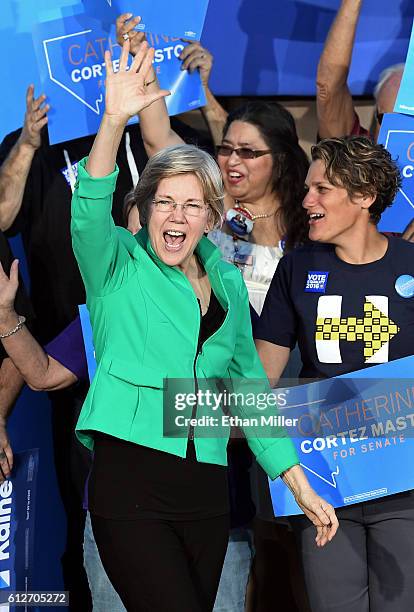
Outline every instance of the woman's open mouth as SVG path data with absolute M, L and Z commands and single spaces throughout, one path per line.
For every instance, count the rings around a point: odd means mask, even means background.
M 184 232 L 176 230 L 166 230 L 163 234 L 165 246 L 166 250 L 174 252 L 180 250 L 182 247 L 186 237 L 186 235 Z
M 237 184 L 243 180 L 244 179 L 244 175 L 236 171 L 228 171 L 227 174 L 227 179 L 230 184 Z
M 313 225 L 314 224 L 321 220 L 326 216 L 322 213 L 313 213 L 309 214 L 309 224 Z

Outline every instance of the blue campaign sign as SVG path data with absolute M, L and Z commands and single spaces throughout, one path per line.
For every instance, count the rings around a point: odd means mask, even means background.
M 91 382 L 96 371 L 96 366 L 97 368 L 95 353 L 93 342 L 93 332 L 90 319 L 89 312 L 86 305 L 84 304 L 79 306 L 80 318 L 87 362 L 89 378 Z
M 402 186 L 399 190 L 393 204 L 390 208 L 386 209 L 381 218 L 379 225 L 380 231 L 391 231 L 402 232 L 410 221 L 414 219 L 414 118 L 400 114 L 394 113 L 384 115 L 378 140 L 379 143 L 385 146 L 399 166 L 402 176 Z
M 87 12 L 92 16 L 108 23 L 113 23 L 119 14 L 130 13 L 141 16 L 141 21 L 136 29 L 140 31 L 161 33 L 171 36 L 181 37 L 196 40 L 200 40 L 208 5 L 208 0 L 170 0 L 83 0 Z
M 217 95 L 247 96 L 256 95 L 315 96 L 315 78 L 318 61 L 328 32 L 341 0 L 260 0 L 210 0 L 201 41 L 213 53 L 214 61 L 210 82 L 211 90 Z M 35 24 L 52 20 L 65 20 L 71 15 L 84 14 L 86 5 L 80 0 L 1 0 L 0 41 L 0 55 L 8 60 L 2 63 L 0 74 L 3 84 L 14 84 L 0 100 L 0 140 L 9 132 L 22 125 L 25 109 L 25 92 L 30 81 L 35 83 L 37 93 L 41 93 L 31 32 Z M 414 3 L 409 0 L 364 0 L 357 30 L 349 82 L 353 95 L 370 95 L 381 71 L 388 66 L 405 61 L 414 15 Z M 140 11 L 140 0 L 130 0 L 127 7 L 128 12 Z M 110 18 L 101 20 L 108 32 L 109 23 L 113 24 L 113 14 Z M 68 104 L 67 117 L 76 112 L 76 105 Z M 98 13 L 88 9 L 88 14 L 93 17 Z M 10 53 L 10 41 L 13 41 L 13 53 Z M 108 0 L 102 0 L 102 5 L 107 4 L 110 11 Z M 196 2 L 188 0 L 187 5 L 192 6 Z M 175 11 L 176 3 L 171 3 Z
M 311 484 L 317 492 L 335 507 L 343 506 L 400 492 L 414 488 L 414 474 L 411 468 L 414 452 L 414 382 L 412 377 L 414 357 L 409 357 L 355 372 L 335 378 L 283 390 L 288 400 L 286 406 L 279 408 L 281 414 L 290 419 L 297 419 L 296 423 L 288 429 L 298 453 L 301 464 Z M 279 479 L 269 483 L 275 516 L 301 513 L 292 495 Z
M 395 112 L 403 113 L 411 115 L 414 115 L 414 22 L 413 25 L 405 66 L 403 77 L 401 83 L 395 104 L 394 109 Z
M 50 144 L 54 144 L 68 140 L 96 133 L 98 129 L 104 109 L 104 88 L 105 74 L 104 53 L 107 48 L 111 50 L 114 71 L 118 69 L 121 49 L 116 40 L 114 28 L 107 32 L 100 23 L 84 15 L 78 15 L 39 24 L 34 30 L 34 42 L 41 78 L 42 88 L 47 95 L 50 106 L 48 127 Z M 172 115 L 187 111 L 205 104 L 205 97 L 198 72 L 191 74 L 181 70 L 181 62 L 178 57 L 185 44 L 180 41 L 164 36 L 150 35 L 150 43 L 156 48 L 154 66 L 162 88 L 171 90 L 171 95 L 167 101 L 168 112 Z
M 32 583 L 34 527 L 37 477 L 38 469 L 38 450 L 34 449 L 14 454 L 14 465 L 11 477 L 0 485 L 0 589 L 24 591 L 30 590 Z

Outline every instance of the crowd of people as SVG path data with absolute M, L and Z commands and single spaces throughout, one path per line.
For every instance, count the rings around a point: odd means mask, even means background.
M 187 44 L 181 55 L 184 70 L 199 70 L 208 101 L 202 112 L 211 136 L 207 138 L 169 114 L 152 65 L 153 51 L 137 28 L 140 18 L 125 13 L 117 19 L 117 39 L 122 48 L 119 71 L 114 74 L 109 51 L 106 55 L 106 109 L 97 135 L 50 146 L 47 137 L 48 103 L 29 86 L 23 128 L 5 137 L 0 149 L 0 337 L 2 344 L 0 376 L 0 466 L 3 479 L 12 473 L 13 455 L 7 433 L 7 418 L 24 383 L 50 393 L 57 479 L 67 518 L 67 539 L 62 565 L 65 588 L 70 591 L 70 609 L 82 611 L 259 612 L 278 608 L 291 612 L 409 612 L 414 600 L 412 528 L 414 524 L 414 498 L 411 491 L 335 509 L 311 488 L 287 432 L 281 428 L 223 432 L 220 437 L 202 434 L 190 419 L 198 416 L 197 406 L 188 411 L 189 423 L 184 433 L 165 435 L 166 394 L 176 378 L 190 380 L 193 389 L 218 384 L 245 391 L 268 392 L 283 375 L 323 379 L 367 367 L 376 361 L 357 342 L 324 343 L 318 338 L 333 317 L 363 317 L 367 308 L 384 307 L 398 330 L 382 355 L 382 363 L 412 354 L 411 300 L 395 291 L 395 279 L 411 272 L 414 246 L 402 237 L 386 236 L 376 229 L 382 213 L 392 202 L 402 181 L 396 163 L 376 141 L 383 114 L 392 111 L 404 67 L 400 64 L 384 71 L 375 90 L 375 110 L 370 131 L 361 126 L 347 82 L 362 0 L 342 0 L 319 61 L 316 84 L 318 126 L 310 161 L 300 145 L 293 116 L 278 102 L 250 101 L 228 114 L 208 88 L 213 57 L 198 42 Z M 298 517 L 274 518 L 267 481 L 280 477 L 296 498 Z M 92 382 L 89 378 L 78 305 L 86 302 L 90 314 L 98 369 Z M 27 296 L 5 236 L 21 232 L 31 279 L 31 301 Z M 328 281 L 324 293 L 304 293 L 307 270 L 324 270 Z M 231 413 L 247 419 L 255 415 L 255 408 L 232 406 Z M 126 123 L 138 114 L 139 126 Z

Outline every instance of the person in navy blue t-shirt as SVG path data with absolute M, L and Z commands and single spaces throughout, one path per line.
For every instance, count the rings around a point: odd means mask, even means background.
M 414 245 L 399 238 L 385 236 L 378 231 L 377 224 L 385 208 L 391 204 L 401 183 L 398 168 L 384 148 L 362 137 L 325 139 L 312 148 L 312 161 L 306 181 L 307 191 L 303 205 L 308 216 L 310 243 L 286 255 L 280 262 L 268 292 L 260 320 L 255 329 L 258 350 L 269 378 L 276 382 L 286 365 L 291 350 L 298 341 L 303 364 L 301 375 L 314 378 L 326 378 L 414 354 Z M 414 493 L 410 491 L 337 509 L 341 527 L 334 541 L 321 551 L 316 548 L 310 531 L 301 517 L 292 518 L 292 524 L 298 537 L 312 611 L 320 612 L 410 612 L 414 599 Z

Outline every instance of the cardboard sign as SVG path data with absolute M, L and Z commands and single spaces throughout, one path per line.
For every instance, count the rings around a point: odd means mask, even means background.
M 42 83 L 42 89 L 47 95 L 50 106 L 48 127 L 50 143 L 53 144 L 97 133 L 104 110 L 105 90 L 105 68 L 104 55 L 106 48 L 112 51 L 112 62 L 114 71 L 118 70 L 121 48 L 116 41 L 114 28 L 107 32 L 100 23 L 84 15 L 79 15 L 40 24 L 34 29 L 33 37 Z M 166 101 L 169 114 L 174 115 L 205 105 L 205 96 L 198 71 L 191 74 L 181 69 L 181 61 L 177 58 L 186 43 L 164 36 L 149 35 L 149 43 L 155 47 L 154 67 L 159 79 L 161 87 L 171 91 L 171 95 Z M 131 122 L 138 121 L 134 117 Z
M 402 184 L 391 207 L 386 209 L 382 215 L 378 227 L 382 231 L 402 232 L 405 228 L 414 218 L 414 118 L 400 114 L 391 113 L 384 115 L 378 140 L 379 143 L 385 146 L 399 166 L 402 177 Z
M 113 23 L 121 13 L 132 13 L 141 17 L 141 21 L 136 28 L 138 31 L 155 32 L 171 36 L 181 37 L 193 40 L 200 40 L 208 5 L 208 0 L 176 0 L 172 2 L 168 0 L 83 0 L 86 12 L 92 16 L 104 22 Z
M 278 388 L 278 393 L 284 392 L 288 400 L 285 406 L 279 407 L 280 414 L 291 419 L 298 419 L 296 425 L 288 430 L 298 453 L 301 465 L 315 491 L 334 506 L 339 507 L 389 495 L 414 488 L 414 476 L 411 466 L 414 453 L 414 381 L 412 377 L 414 358 L 411 356 L 327 380 L 282 390 Z M 275 516 L 299 514 L 300 510 L 289 490 L 281 479 L 269 483 Z

